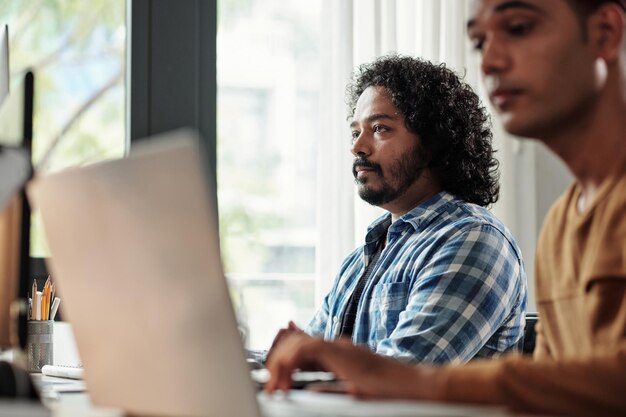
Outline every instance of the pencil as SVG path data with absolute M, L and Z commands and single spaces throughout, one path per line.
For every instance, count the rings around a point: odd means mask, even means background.
M 48 320 L 49 315 L 50 299 L 49 300 L 50 294 L 50 278 L 48 275 L 48 277 L 45 284 L 43 301 L 42 316 L 42 320 Z
M 47 287 L 44 287 L 44 290 L 42 291 L 41 306 L 41 312 L 40 317 L 41 315 L 41 320 L 45 320 L 46 319 L 45 316 L 46 307 Z
M 31 297 L 32 299 L 32 305 L 33 307 L 36 300 L 37 284 L 36 279 L 33 280 L 33 281 Z M 31 320 L 34 320 L 35 318 L 35 308 L 33 308 L 31 307 L 32 314 L 31 315 Z
M 45 299 L 45 320 L 49 320 L 49 314 L 51 302 L 50 297 L 51 293 L 51 289 L 50 282 L 48 282 Z
M 50 304 L 49 319 L 53 319 L 51 312 L 52 312 L 52 305 L 54 301 L 55 297 L 55 285 L 52 281 L 51 284 L 51 294 L 49 300 Z
M 41 320 L 41 312 L 42 296 L 42 292 L 38 291 L 36 293 L 36 302 L 34 303 L 35 307 L 35 320 Z
M 45 320 L 46 301 L 47 287 L 47 282 L 45 282 L 43 287 L 41 301 L 40 306 L 41 311 L 40 316 L 41 316 L 41 320 Z
M 51 311 L 50 320 L 54 320 L 55 316 L 56 316 L 59 305 L 61 300 L 57 297 L 53 300 Z

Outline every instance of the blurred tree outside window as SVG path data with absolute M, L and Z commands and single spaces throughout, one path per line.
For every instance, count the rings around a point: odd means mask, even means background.
M 277 330 L 291 319 L 304 326 L 314 313 L 316 218 L 315 206 L 317 138 L 322 133 L 319 120 L 321 0 L 218 0 L 217 68 L 218 72 L 218 196 L 222 253 L 225 269 L 239 318 L 248 328 L 247 346 L 251 348 L 267 348 Z M 0 22 L 9 24 L 11 81 L 16 84 L 28 68 L 36 74 L 36 98 L 33 161 L 37 166 L 52 144 L 58 142 L 52 155 L 41 168 L 50 171 L 124 156 L 128 146 L 125 134 L 125 88 L 124 84 L 126 32 L 124 0 L 3 0 L 0 4 Z M 35 215 L 32 232 L 31 257 L 44 257 L 48 255 L 40 222 Z
M 218 8 L 217 70 L 218 74 L 218 147 L 217 151 L 218 197 L 222 254 L 238 316 L 248 329 L 247 346 L 254 349 L 268 348 L 277 330 L 292 319 L 302 326 L 306 325 L 314 313 L 316 222 L 315 202 L 316 190 L 317 139 L 323 133 L 319 120 L 321 18 L 321 0 L 219 0 Z
M 0 5 L 0 24 L 9 24 L 10 67 L 12 87 L 19 83 L 28 69 L 35 72 L 35 113 L 33 147 L 34 166 L 40 165 L 44 155 L 53 143 L 58 143 L 41 169 L 47 171 L 54 171 L 70 166 L 81 165 L 124 156 L 127 146 L 125 131 L 125 88 L 124 84 L 126 31 L 125 16 L 126 4 L 125 0 L 1 0 Z M 31 257 L 46 257 L 48 253 L 40 222 L 35 212 L 31 236 Z

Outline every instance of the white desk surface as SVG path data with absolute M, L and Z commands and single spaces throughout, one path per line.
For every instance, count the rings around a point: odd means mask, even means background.
M 289 395 L 290 399 L 270 398 L 260 392 L 258 398 L 264 416 L 279 417 L 418 417 L 426 416 L 435 417 L 490 417 L 511 416 L 504 409 L 485 407 L 478 407 L 395 401 L 391 402 L 375 401 L 359 401 L 347 396 L 323 394 L 304 391 L 292 391 Z M 46 408 L 0 402 L 0 417 L 122 417 L 126 415 L 122 410 L 110 408 L 94 407 L 91 403 L 87 392 L 58 392 L 48 389 L 43 392 L 43 400 Z M 80 361 L 68 324 L 55 324 L 55 364 L 74 364 Z M 34 374 L 35 384 L 55 382 L 67 389 L 72 384 L 79 384 L 83 382 L 61 378 L 44 377 Z
M 285 401 L 281 399 L 268 399 L 262 392 L 258 398 L 264 411 L 263 416 L 280 417 L 423 417 L 468 417 L 481 416 L 487 417 L 512 416 L 501 409 L 482 407 L 471 407 L 426 403 L 406 402 L 358 401 L 346 396 L 311 393 L 304 391 L 294 391 L 289 394 L 291 399 Z M 87 392 L 81 393 L 63 393 L 54 398 L 48 397 L 44 399 L 45 407 L 11 401 L 0 401 L 0 417 L 125 417 L 126 415 L 122 410 L 111 408 L 95 407 L 91 404 Z M 516 417 L 525 417 L 516 413 Z M 535 415 L 526 417 L 540 417 Z
M 504 410 L 495 408 L 476 407 L 395 401 L 391 402 L 375 401 L 359 401 L 344 395 L 322 394 L 298 390 L 290 392 L 289 398 L 270 398 L 263 393 L 259 393 L 258 400 L 262 407 L 264 416 L 281 417 L 388 417 L 494 417 L 510 416 Z M 91 404 L 87 393 L 61 393 L 57 398 L 45 400 L 46 405 L 52 410 L 51 417 L 124 417 L 125 413 L 119 409 L 95 407 Z
M 264 416 L 279 417 L 395 417 L 497 417 L 510 415 L 501 410 L 458 406 L 449 406 L 425 403 L 362 401 L 357 401 L 345 396 L 309 393 L 297 391 L 290 394 L 292 398 L 286 401 L 273 399 L 269 401 L 262 393 L 259 398 Z M 121 410 L 92 407 L 87 394 L 62 394 L 61 399 L 48 404 L 52 412 L 50 417 L 124 417 L 125 413 Z

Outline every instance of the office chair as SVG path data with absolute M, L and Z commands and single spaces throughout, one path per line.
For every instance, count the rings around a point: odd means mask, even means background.
M 520 350 L 523 355 L 532 355 L 535 347 L 536 336 L 536 332 L 535 327 L 537 323 L 538 319 L 538 313 L 534 312 L 526 313 L 526 322 L 523 337 L 520 345 Z

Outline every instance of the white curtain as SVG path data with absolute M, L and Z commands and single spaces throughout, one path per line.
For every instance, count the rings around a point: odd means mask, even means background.
M 345 86 L 353 69 L 360 64 L 370 62 L 382 55 L 393 53 L 416 56 L 438 63 L 445 63 L 475 89 L 487 104 L 479 78 L 478 56 L 471 52 L 471 46 L 466 37 L 466 24 L 470 2 L 458 0 L 325 0 L 324 16 L 326 29 L 325 38 L 326 60 L 324 64 L 324 91 L 321 104 L 323 124 L 319 147 L 318 228 L 316 301 L 318 306 L 323 296 L 329 289 L 344 257 L 358 245 L 362 244 L 366 229 L 370 222 L 384 212 L 380 209 L 367 205 L 356 195 L 350 171 L 351 163 L 349 131 L 346 119 Z M 504 221 L 516 237 L 525 257 L 530 289 L 530 309 L 534 311 L 533 268 L 535 241 L 545 213 L 552 202 L 570 181 L 570 177 L 562 165 L 541 147 L 529 141 L 516 141 L 507 136 L 494 119 L 494 143 L 500 163 L 501 179 L 500 200 L 491 210 Z
M 354 246 L 354 202 L 353 197 L 354 189 L 349 170 L 351 166 L 350 143 L 344 100 L 344 91 L 353 67 L 353 0 L 324 0 L 322 14 L 326 31 L 323 35 L 323 62 L 322 87 L 320 107 L 321 125 L 319 131 L 317 166 L 318 170 L 317 201 L 316 207 L 318 228 L 316 250 L 316 306 L 320 304 L 323 296 L 328 292 L 342 260 Z

